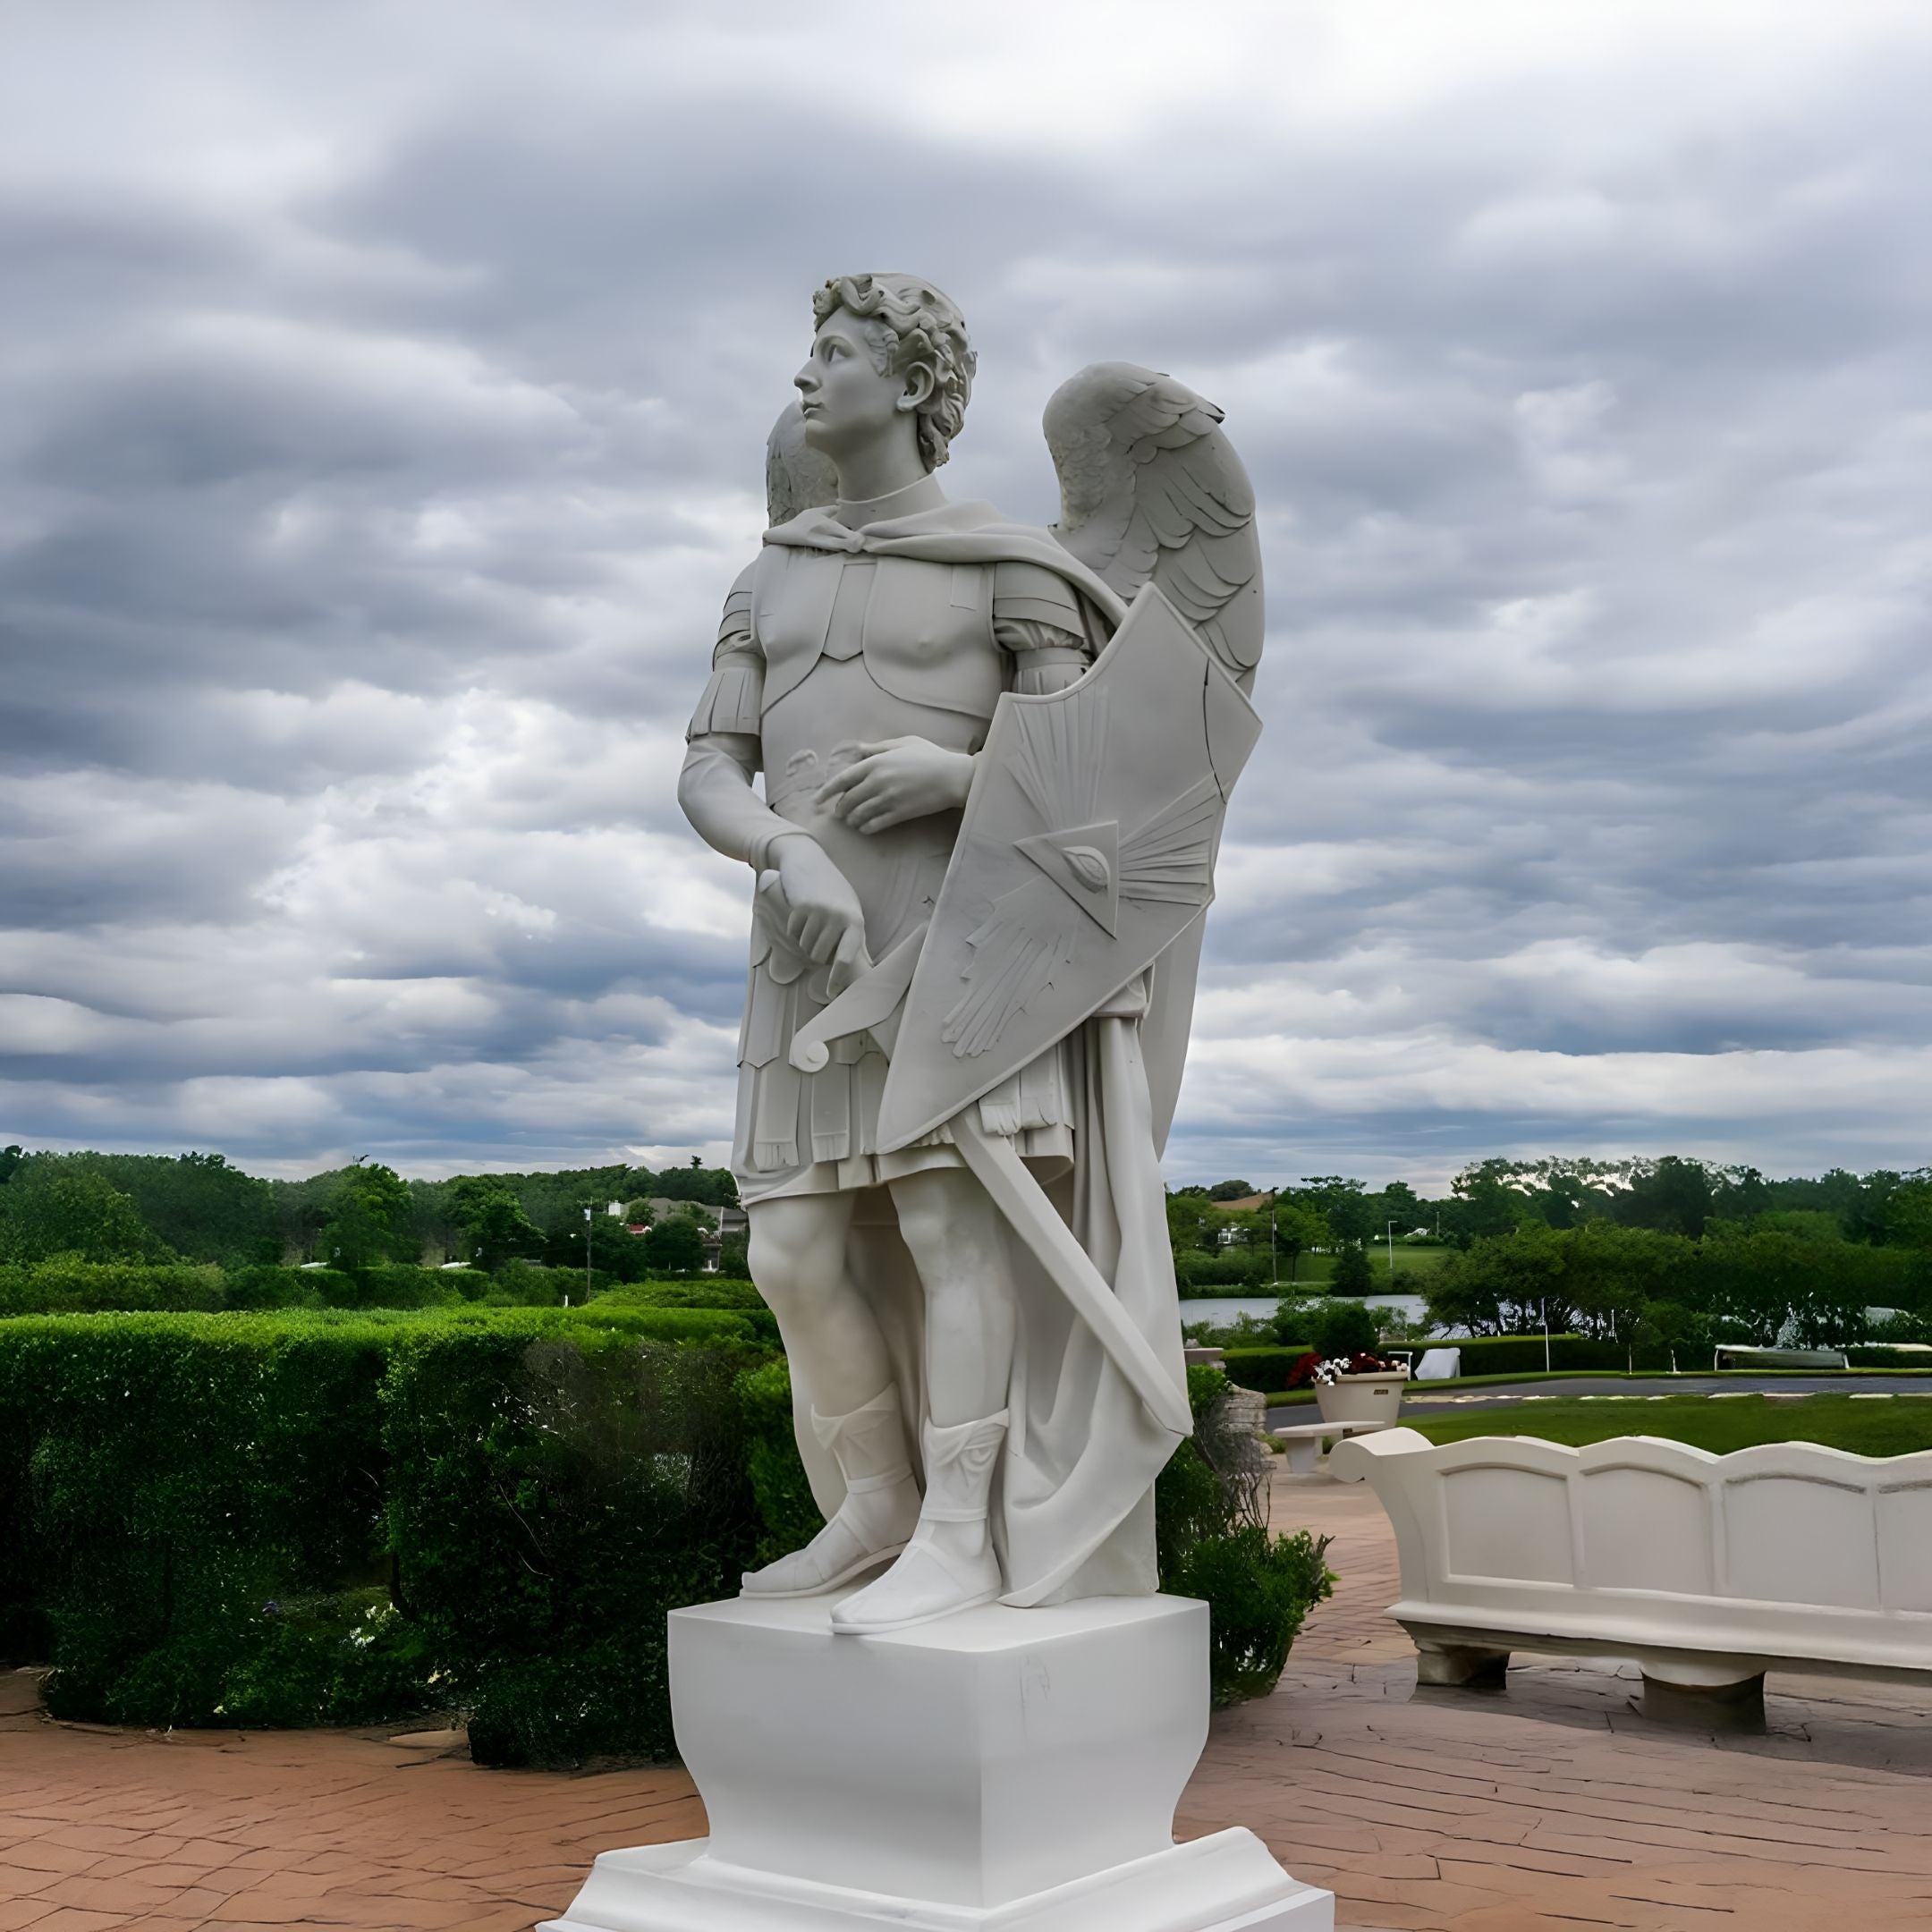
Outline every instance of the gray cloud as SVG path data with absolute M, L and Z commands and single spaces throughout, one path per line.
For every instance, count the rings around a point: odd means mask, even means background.
M 670 785 L 721 596 L 759 529 L 762 437 L 803 346 L 806 294 L 832 269 L 892 263 L 936 273 L 973 317 L 982 377 L 947 484 L 1045 521 L 1054 503 L 1037 415 L 1062 376 L 1106 355 L 1171 367 L 1222 403 L 1261 496 L 1273 623 L 1260 694 L 1269 735 L 1237 801 L 1172 1172 L 1444 1176 L 1477 1152 L 1683 1149 L 1794 1168 L 1927 1160 L 1932 970 L 1932 661 L 1923 507 L 1932 479 L 1931 273 L 1922 250 L 1932 39 L 1911 9 L 1851 4 L 1767 37 L 1754 9 L 1585 8 L 1557 35 L 1509 10 L 1237 9 L 1182 27 L 1168 13 L 1044 48 L 1026 9 L 989 4 L 968 39 L 920 16 L 885 38 L 864 9 L 734 11 L 734 32 L 682 7 L 246 9 L 183 4 L 123 18 L 129 83 L 98 72 L 69 13 L 29 9 L 0 97 L 0 1138 L 119 1146 L 211 1145 L 280 1169 L 365 1152 L 422 1172 L 721 1145 L 728 1136 L 744 883 L 682 828 Z M 89 75 L 64 120 L 27 75 Z

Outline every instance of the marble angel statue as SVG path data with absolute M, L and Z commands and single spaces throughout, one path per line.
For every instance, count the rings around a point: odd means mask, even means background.
M 964 421 L 976 362 L 959 308 L 920 277 L 878 273 L 831 279 L 813 297 L 816 333 L 769 456 L 772 529 L 726 598 L 710 679 L 692 720 L 679 797 L 694 827 L 756 877 L 733 1165 L 750 1219 L 750 1271 L 779 1319 L 793 1377 L 798 1439 L 826 1525 L 807 1546 L 743 1579 L 748 1597 L 831 1596 L 835 1631 L 891 1631 L 996 1599 L 1015 1606 L 1156 1590 L 1152 1484 L 1189 1424 L 1174 1280 L 1157 1165 L 1177 1094 L 1225 796 L 1258 731 L 1247 698 L 1263 636 L 1252 490 L 1213 407 L 1174 378 L 1121 362 L 1090 366 L 1054 394 L 1044 419 L 1063 506 L 1051 530 L 947 497 L 936 477 Z

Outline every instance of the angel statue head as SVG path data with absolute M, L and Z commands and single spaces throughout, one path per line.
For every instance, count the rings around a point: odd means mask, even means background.
M 976 362 L 961 311 L 950 298 L 924 279 L 902 274 L 881 273 L 833 277 L 812 297 L 817 330 L 810 353 L 793 380 L 801 394 L 804 441 L 842 470 L 909 434 L 920 469 L 928 473 L 947 461 L 949 445 L 962 425 Z

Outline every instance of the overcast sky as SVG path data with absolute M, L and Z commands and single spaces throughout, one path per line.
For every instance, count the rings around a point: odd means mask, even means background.
M 1038 417 L 1055 385 L 1089 360 L 1167 368 L 1219 402 L 1258 488 L 1269 580 L 1263 741 L 1234 805 L 1170 1179 L 1348 1173 L 1432 1185 L 1488 1152 L 1690 1153 L 1792 1172 L 1932 1162 L 1932 20 L 1922 1 L 1137 5 L 386 4 L 12 4 L 0 43 L 0 1142 L 225 1152 L 256 1172 L 293 1174 L 365 1155 L 414 1174 L 725 1153 L 749 882 L 684 827 L 672 784 L 724 592 L 762 530 L 762 440 L 809 336 L 809 292 L 829 273 L 892 266 L 935 277 L 967 310 L 981 376 L 945 485 L 1046 522 L 1055 498 Z

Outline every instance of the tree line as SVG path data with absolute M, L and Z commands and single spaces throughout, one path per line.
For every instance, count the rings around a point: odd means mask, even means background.
M 250 1176 L 216 1152 L 163 1155 L 29 1152 L 16 1145 L 0 1150 L 0 1263 L 40 1263 L 63 1256 L 90 1262 L 197 1262 L 227 1268 L 314 1263 L 352 1274 L 389 1264 L 462 1264 L 493 1273 L 512 1262 L 582 1269 L 588 1258 L 598 1274 L 623 1282 L 699 1268 L 721 1208 L 737 1203 L 730 1171 L 691 1165 L 657 1171 L 623 1164 L 564 1171 L 461 1175 L 442 1181 L 408 1181 L 380 1163 L 359 1162 L 293 1182 Z M 721 1257 L 721 1271 L 742 1274 L 741 1243 Z M 627 1204 L 622 1220 L 607 1214 L 613 1201 Z M 649 1224 L 642 1236 L 629 1233 L 626 1223 Z M 676 1204 L 654 1213 L 651 1199 Z

